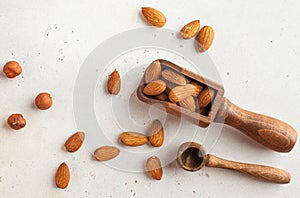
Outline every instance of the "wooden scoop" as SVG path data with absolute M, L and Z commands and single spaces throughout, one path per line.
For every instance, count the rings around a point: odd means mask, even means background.
M 240 172 L 245 174 L 250 175 L 259 179 L 274 183 L 282 184 L 286 184 L 290 182 L 290 175 L 287 171 L 277 168 L 268 166 L 244 163 L 231 161 L 220 158 L 210 154 L 206 154 L 204 148 L 200 144 L 193 142 L 186 142 L 179 147 L 178 154 L 177 163 L 184 169 L 188 171 L 195 171 L 199 170 L 205 166 L 219 168 L 228 169 Z
M 224 88 L 220 85 L 214 82 L 175 64 L 166 60 L 159 59 L 158 62 L 161 66 L 161 70 L 170 69 L 187 78 L 187 84 L 190 82 L 196 82 L 201 84 L 205 88 L 210 90 L 212 94 L 210 103 L 204 108 L 206 108 L 202 113 L 201 108 L 197 111 L 191 111 L 175 104 L 169 101 L 165 101 L 159 100 L 151 96 L 144 94 L 143 91 L 146 85 L 144 78 L 137 90 L 137 95 L 140 100 L 148 104 L 161 104 L 158 107 L 176 116 L 183 116 L 192 122 L 202 127 L 207 127 L 211 122 L 224 123 L 237 129 L 245 134 L 257 142 L 273 150 L 280 152 L 289 152 L 295 144 L 297 139 L 297 133 L 291 126 L 284 122 L 274 118 L 245 110 L 231 103 L 224 95 Z M 170 87 L 173 91 L 174 83 Z M 165 80 L 162 76 L 160 79 Z

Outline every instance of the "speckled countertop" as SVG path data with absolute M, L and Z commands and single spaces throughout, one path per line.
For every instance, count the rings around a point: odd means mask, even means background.
M 22 75 L 13 80 L 8 80 L 1 72 L 0 77 L 0 120 L 4 123 L 0 125 L 0 197 L 6 198 L 15 197 L 144 197 L 283 197 L 298 197 L 300 193 L 299 144 L 289 153 L 281 154 L 266 149 L 230 128 L 225 127 L 217 144 L 210 152 L 218 156 L 239 161 L 272 165 L 288 170 L 292 175 L 291 183 L 287 185 L 270 184 L 229 171 L 207 168 L 195 173 L 186 172 L 173 163 L 164 170 L 163 180 L 159 182 L 149 179 L 146 174 L 118 171 L 93 160 L 86 149 L 82 148 L 76 153 L 70 154 L 63 151 L 62 146 L 67 137 L 76 130 L 72 107 L 74 83 L 81 65 L 89 53 L 100 43 L 114 34 L 146 25 L 140 18 L 139 11 L 141 6 L 150 5 L 163 11 L 168 19 L 166 27 L 172 29 L 179 29 L 188 21 L 199 18 L 202 24 L 210 24 L 216 29 L 216 38 L 212 47 L 208 52 L 218 69 L 226 90 L 226 96 L 240 106 L 276 117 L 290 123 L 296 130 L 300 130 L 300 93 L 299 82 L 300 78 L 299 55 L 300 50 L 299 1 L 257 1 L 181 1 L 177 0 L 167 1 L 126 1 L 120 0 L 110 1 L 56 0 L 48 1 L 44 0 L 36 1 L 0 0 L 0 65 L 4 65 L 6 61 L 13 59 L 18 60 L 24 68 Z M 53 179 L 56 169 L 62 161 L 67 161 L 71 170 L 71 182 L 66 190 L 56 189 Z M 29 122 L 24 130 L 16 132 L 8 129 L 4 122 L 12 112 L 22 112 Z M 46 112 L 35 109 L 32 104 L 36 94 L 41 91 L 47 91 L 53 94 L 54 106 Z

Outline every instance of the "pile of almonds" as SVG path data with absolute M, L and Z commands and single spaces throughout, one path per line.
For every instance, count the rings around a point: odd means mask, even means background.
M 210 105 L 213 100 L 217 91 L 200 82 L 193 80 L 177 71 L 175 69 L 165 65 L 162 65 L 159 60 L 154 60 L 148 67 L 145 72 L 144 77 L 144 84 L 143 93 L 151 98 L 177 105 L 191 111 L 199 113 L 205 116 L 207 116 L 210 110 Z

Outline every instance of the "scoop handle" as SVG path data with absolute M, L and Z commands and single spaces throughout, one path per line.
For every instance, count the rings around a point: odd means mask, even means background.
M 261 179 L 269 182 L 281 184 L 286 184 L 290 182 L 290 173 L 284 170 L 277 168 L 268 166 L 252 164 L 243 163 L 227 160 L 208 154 L 206 157 L 206 164 L 204 164 L 208 167 L 213 167 L 227 169 L 233 170 L 250 175 L 259 179 Z
M 257 142 L 273 150 L 280 152 L 288 152 L 292 149 L 296 142 L 297 138 L 297 132 L 291 126 L 284 122 L 274 118 L 245 110 L 235 105 L 226 98 L 223 98 L 223 101 L 215 120 L 216 122 L 224 120 L 224 123 L 237 129 L 245 134 Z

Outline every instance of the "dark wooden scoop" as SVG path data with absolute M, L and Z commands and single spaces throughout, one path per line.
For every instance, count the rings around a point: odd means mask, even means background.
M 137 95 L 140 100 L 148 104 L 154 104 L 158 103 L 162 105 L 158 107 L 176 116 L 182 116 L 201 127 L 207 127 L 212 122 L 217 122 L 224 123 L 237 129 L 245 134 L 257 142 L 273 150 L 280 152 L 289 152 L 295 144 L 297 139 L 297 133 L 291 126 L 284 122 L 274 118 L 245 110 L 231 103 L 224 95 L 224 88 L 220 85 L 195 73 L 166 60 L 159 59 L 162 68 L 170 68 L 189 79 L 201 83 L 216 93 L 209 106 L 209 110 L 206 114 L 202 114 L 199 112 L 193 112 L 169 102 L 155 99 L 143 93 L 143 90 L 146 85 L 143 78 L 140 85 L 137 90 Z
M 186 142 L 179 147 L 177 161 L 180 166 L 184 169 L 188 171 L 195 171 L 199 170 L 205 166 L 219 168 L 228 169 L 240 172 L 245 174 L 250 175 L 259 179 L 274 183 L 282 184 L 286 184 L 290 182 L 290 174 L 286 171 L 278 168 L 262 165 L 251 164 L 231 161 L 220 158 L 210 154 L 206 154 L 204 148 L 200 144 L 193 142 Z

